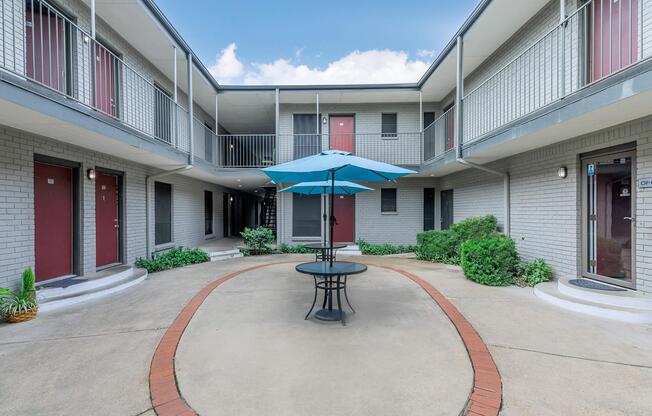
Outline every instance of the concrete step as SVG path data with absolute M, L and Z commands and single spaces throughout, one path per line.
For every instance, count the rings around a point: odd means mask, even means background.
M 339 256 L 358 256 L 362 255 L 358 245 L 353 244 L 349 245 L 348 245 L 344 248 L 336 250 L 336 255 Z
M 635 291 L 631 290 L 608 291 L 579 287 L 570 283 L 570 278 L 562 278 L 557 281 L 558 290 L 565 295 L 591 302 L 609 305 L 645 309 L 652 309 L 652 296 L 647 296 Z M 612 286 L 605 283 L 600 283 L 608 286 Z
M 233 259 L 243 257 L 243 255 L 239 249 L 228 249 L 230 250 L 217 251 L 208 253 L 210 258 L 210 262 L 219 261 Z
M 45 312 L 100 298 L 126 289 L 135 285 L 141 282 L 147 278 L 147 271 L 144 269 L 136 269 L 130 266 L 117 266 L 89 276 L 74 277 L 69 279 L 70 286 L 64 287 L 53 287 L 51 285 L 46 285 L 37 291 L 37 298 L 40 305 L 39 312 Z M 55 283 L 60 284 L 67 283 L 68 278 Z
M 570 296 L 560 291 L 558 282 L 545 282 L 537 285 L 534 289 L 535 295 L 541 299 L 560 307 L 573 311 L 599 317 L 632 323 L 645 324 L 652 324 L 652 308 L 644 307 L 639 307 L 636 302 L 632 303 L 623 302 L 628 306 L 622 306 L 596 301 L 589 300 L 575 296 Z

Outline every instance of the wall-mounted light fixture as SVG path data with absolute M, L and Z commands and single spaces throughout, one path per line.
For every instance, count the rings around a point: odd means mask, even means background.
M 87 178 L 90 180 L 94 180 L 96 177 L 96 171 L 93 169 L 91 168 L 87 170 Z
M 327 121 L 327 117 L 325 115 L 322 119 L 322 124 L 326 125 L 328 120 Z
M 567 177 L 568 171 L 567 173 L 567 168 L 564 166 L 563 166 L 559 168 L 557 173 L 559 177 L 563 179 Z

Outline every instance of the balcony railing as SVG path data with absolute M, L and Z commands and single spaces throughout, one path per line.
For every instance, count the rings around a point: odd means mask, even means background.
M 112 50 L 97 40 L 50 4 L 43 0 L 11 1 L 3 0 L 0 12 L 0 29 L 1 37 L 0 62 L 1 68 L 74 100 L 151 137 L 187 153 L 189 149 L 188 112 L 171 99 L 170 95 L 128 64 Z
M 423 143 L 424 161 L 426 161 L 437 158 L 454 149 L 454 141 L 455 125 L 454 121 L 455 105 L 439 117 L 432 123 L 423 130 Z
M 644 28 L 643 19 L 649 19 L 643 6 L 639 7 L 639 0 L 623 0 L 616 2 L 609 0 L 593 0 L 586 3 L 474 89 L 463 98 L 464 120 L 464 143 L 473 142 L 497 129 L 532 113 L 636 63 L 647 57 L 643 50 Z

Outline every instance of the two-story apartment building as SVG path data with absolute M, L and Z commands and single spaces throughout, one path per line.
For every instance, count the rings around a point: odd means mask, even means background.
M 100 0 L 2 0 L 0 64 L 0 118 L 1 132 L 0 183 L 1 253 L 0 278 L 12 283 L 23 267 L 35 264 L 39 280 L 92 272 L 107 265 L 125 263 L 171 245 L 201 245 L 205 239 L 233 235 L 243 226 L 261 222 L 275 227 L 278 241 L 293 244 L 324 238 L 324 197 L 274 193 L 288 184 L 272 184 L 259 169 L 333 148 L 414 169 L 419 173 L 393 183 L 371 184 L 375 191 L 337 198 L 335 240 L 352 243 L 358 240 L 411 244 L 421 230 L 445 228 L 468 216 L 494 214 L 502 230 L 513 237 L 524 260 L 541 257 L 552 265 L 557 276 L 583 276 L 648 293 L 652 292 L 651 228 L 652 138 L 652 0 L 482 0 L 418 83 L 382 85 L 219 86 L 151 0 L 116 3 Z

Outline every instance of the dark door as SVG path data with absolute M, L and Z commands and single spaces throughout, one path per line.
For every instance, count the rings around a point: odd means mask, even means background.
M 346 243 L 353 243 L 355 240 L 355 195 L 335 195 L 334 208 L 334 215 L 336 219 L 333 234 L 335 242 Z
M 354 126 L 354 116 L 330 116 L 330 122 L 329 126 L 330 136 L 330 149 L 339 150 L 355 153 Z
M 432 230 L 435 229 L 435 188 L 424 188 L 424 196 L 423 205 L 424 215 L 423 226 L 424 231 Z
M 594 0 L 592 34 L 593 43 L 592 47 L 593 63 L 592 73 L 594 81 L 598 80 L 638 61 L 639 15 L 639 0 Z
M 170 94 L 156 85 L 154 87 L 154 133 L 155 137 L 168 143 L 172 142 L 173 133 L 173 117 L 173 101 Z
M 297 159 L 312 155 L 317 154 L 322 150 L 320 130 L 319 120 L 316 114 L 295 114 L 293 117 L 293 129 L 294 135 L 293 140 L 294 158 Z
M 34 167 L 35 245 L 35 272 L 37 281 L 73 274 L 73 180 L 72 169 L 67 167 L 35 162 Z
M 63 93 L 66 93 L 66 50 L 65 29 L 67 25 L 61 15 L 46 5 L 36 1 L 26 3 L 26 72 L 28 77 L 46 86 Z
M 119 261 L 119 176 L 98 172 L 95 179 L 96 189 L 96 204 L 95 211 L 96 219 L 95 223 L 96 229 L 96 267 L 100 267 L 120 262 Z
M 444 230 L 448 229 L 454 222 L 453 207 L 453 190 L 446 190 L 441 192 L 441 229 Z
M 112 52 L 98 42 L 95 45 L 95 100 L 95 108 L 111 116 L 117 116 L 117 77 L 118 59 Z
M 213 161 L 213 140 L 214 135 L 212 129 L 208 124 L 204 123 L 204 139 L 205 145 L 204 152 L 205 160 L 210 163 L 214 162 Z
M 423 115 L 423 127 L 421 128 L 426 128 L 435 121 L 435 113 L 433 112 L 424 112 Z
M 454 142 L 455 130 L 455 112 L 453 109 L 454 103 L 444 109 L 445 117 L 444 115 L 445 127 L 445 151 L 448 151 L 454 148 L 455 144 Z

